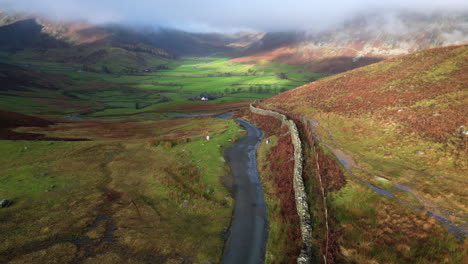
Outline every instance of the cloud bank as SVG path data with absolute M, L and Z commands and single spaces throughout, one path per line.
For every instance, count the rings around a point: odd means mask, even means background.
M 267 31 L 280 31 L 322 29 L 351 18 L 361 13 L 385 13 L 401 10 L 426 14 L 436 11 L 447 11 L 468 12 L 468 1 L 464 0 L 335 0 L 320 1 L 316 0 L 206 0 L 0 0 L 0 11 L 35 13 L 59 20 L 84 20 L 94 23 L 123 23 L 133 25 L 145 25 L 171 27 L 191 31 L 239 31 L 244 30 Z

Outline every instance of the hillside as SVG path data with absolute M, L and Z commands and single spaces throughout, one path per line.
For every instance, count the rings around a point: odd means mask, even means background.
M 366 263 L 385 261 L 389 263 L 408 263 L 417 260 L 421 263 L 461 263 L 467 252 L 458 248 L 466 246 L 468 210 L 466 200 L 468 165 L 466 157 L 468 150 L 468 106 L 467 78 L 468 44 L 431 49 L 392 59 L 329 77 L 286 92 L 262 102 L 259 106 L 280 111 L 294 117 L 301 116 L 315 136 L 315 145 L 332 158 L 346 175 L 347 184 L 338 191 L 329 186 L 328 207 L 336 224 L 334 236 L 338 237 L 340 255 L 351 262 Z M 454 236 L 460 239 L 455 244 Z M 442 242 L 430 245 L 436 241 Z
M 227 45 L 239 37 L 228 37 L 221 34 L 203 34 L 191 33 L 170 29 L 139 29 L 118 25 L 94 25 L 83 22 L 61 22 L 31 15 L 10 14 L 0 12 L 0 59 L 9 59 L 25 61 L 44 61 L 56 63 L 65 63 L 88 71 L 122 73 L 129 73 L 147 71 L 154 71 L 164 66 L 167 62 L 175 57 L 184 56 L 204 56 L 218 52 L 222 52 L 231 50 Z
M 466 96 L 468 45 L 430 49 L 403 57 L 382 62 L 359 69 L 336 75 L 301 87 L 282 94 L 267 101 L 270 104 L 275 104 L 284 109 L 295 112 L 310 111 L 314 110 L 349 116 L 358 116 L 369 115 L 401 125 L 407 133 L 416 133 L 431 140 L 447 143 L 452 137 L 459 137 L 461 127 L 467 124 L 468 109 L 466 109 L 467 100 Z
M 410 13 L 393 13 L 382 16 L 366 14 L 323 29 L 310 24 L 310 30 L 277 32 L 248 32 L 232 34 L 212 33 L 194 33 L 165 28 L 135 28 L 114 24 L 94 25 L 80 21 L 61 22 L 38 16 L 21 14 L 11 14 L 0 11 L 0 59 L 4 57 L 26 60 L 46 60 L 50 62 L 71 64 L 89 71 L 114 72 L 120 73 L 129 72 L 153 71 L 159 69 L 173 58 L 188 56 L 208 56 L 214 54 L 222 54 L 232 57 L 234 62 L 256 64 L 266 61 L 305 66 L 312 72 L 323 73 L 337 73 L 371 64 L 383 60 L 434 47 L 466 43 L 468 39 L 467 17 L 465 13 L 436 13 L 429 15 L 418 15 Z
M 395 14 L 377 15 L 364 14 L 356 18 L 346 21 L 340 25 L 322 30 L 315 29 L 311 24 L 311 30 L 302 32 L 268 33 L 257 41 L 252 41 L 241 56 L 233 61 L 240 62 L 248 62 L 265 60 L 293 64 L 300 64 L 307 65 L 311 71 L 317 72 L 336 73 L 371 64 L 386 59 L 434 47 L 466 43 L 468 39 L 467 16 L 463 13 L 420 15 L 409 13 L 399 13 Z

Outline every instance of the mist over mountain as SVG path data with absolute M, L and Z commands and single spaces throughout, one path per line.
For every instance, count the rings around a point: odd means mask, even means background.
M 103 0 L 99 1 L 83 0 L 1 0 L 0 8 L 12 12 L 35 12 L 36 14 L 64 21 L 84 20 L 94 24 L 119 23 L 130 25 L 144 25 L 170 27 L 186 31 L 208 32 L 212 31 L 223 32 L 232 32 L 246 30 L 252 30 L 261 32 L 307 30 L 328 30 L 345 21 L 363 13 L 373 13 L 381 16 L 391 12 L 412 12 L 420 14 L 429 14 L 434 12 L 468 11 L 468 2 L 461 0 L 434 0 L 430 1 L 412 0 L 379 1 L 359 0 L 352 0 L 342 1 L 338 0 L 322 1 L 294 0 L 290 1 L 272 0 L 249 1 L 245 0 L 231 1 L 220 1 L 208 0 L 192 1 L 176 0 L 172 1 L 146 0 L 127 1 L 123 0 Z
M 468 258 L 468 209 L 466 201 L 468 158 L 468 0 L 289 0 L 197 0 L 0 0 L 0 223 L 0 263 L 263 263 L 267 264 L 418 263 L 465 263 Z
M 468 42 L 468 12 L 434 13 L 429 15 L 407 12 L 390 12 L 382 16 L 368 13 L 347 20 L 331 29 L 318 32 L 312 31 L 273 33 L 266 34 L 258 41 L 252 44 L 244 51 L 244 55 L 235 61 L 242 62 L 251 62 L 264 60 L 275 61 L 291 64 L 304 64 L 309 65 L 311 70 L 321 72 L 338 72 L 362 66 L 378 61 L 433 47 L 461 44 Z
M 0 50 L 19 52 L 28 49 L 34 49 L 35 57 L 43 57 L 49 60 L 81 64 L 88 69 L 97 69 L 112 59 L 126 57 L 116 71 L 141 70 L 159 67 L 167 59 L 188 55 L 203 56 L 218 53 L 234 58 L 234 62 L 257 63 L 261 61 L 274 61 L 295 65 L 306 65 L 312 72 L 335 73 L 363 66 L 385 59 L 432 47 L 468 43 L 468 13 L 462 10 L 450 11 L 444 10 L 436 12 L 389 11 L 385 13 L 363 12 L 350 18 L 328 24 L 326 29 L 311 28 L 280 31 L 246 31 L 235 33 L 195 33 L 167 27 L 117 23 L 95 24 L 81 20 L 57 20 L 51 17 L 22 13 L 0 12 Z M 66 52 L 67 48 L 73 52 Z

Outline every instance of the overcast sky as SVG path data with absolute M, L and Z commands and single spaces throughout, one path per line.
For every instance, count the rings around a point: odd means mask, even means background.
M 122 23 L 136 25 L 158 25 L 192 31 L 230 31 L 247 30 L 270 31 L 320 29 L 340 22 L 362 12 L 388 12 L 401 9 L 414 12 L 428 13 L 434 11 L 468 11 L 468 0 L 179 0 L 178 0 L 0 0 L 0 10 L 38 13 L 55 19 L 66 20 L 86 20 L 93 23 Z

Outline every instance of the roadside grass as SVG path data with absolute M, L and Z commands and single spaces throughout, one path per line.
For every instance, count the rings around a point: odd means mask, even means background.
M 80 142 L 0 141 L 0 198 L 14 200 L 13 206 L 1 209 L 0 262 L 24 263 L 29 262 L 68 263 L 79 261 L 86 263 L 142 263 L 159 259 L 171 262 L 189 261 L 194 262 L 220 262 L 225 237 L 224 233 L 229 225 L 233 206 L 226 163 L 222 159 L 222 150 L 243 134 L 233 121 L 205 117 L 152 120 L 79 122 L 40 129 L 30 128 L 28 130 L 55 136 L 86 137 L 93 140 Z M 212 140 L 208 141 L 204 138 L 206 133 L 212 134 Z
M 296 262 L 302 243 L 300 232 L 299 221 L 295 204 L 294 193 L 292 185 L 292 170 L 293 166 L 292 157 L 292 147 L 289 134 L 286 126 L 282 126 L 281 122 L 271 117 L 263 116 L 250 113 L 241 112 L 236 115 L 241 118 L 246 119 L 262 129 L 265 134 L 264 139 L 260 144 L 257 153 L 257 161 L 259 172 L 261 178 L 264 197 L 267 206 L 268 224 L 268 239 L 266 248 L 265 263 L 291 263 Z M 267 139 L 270 140 L 269 144 L 265 144 Z
M 267 154 L 271 149 L 273 147 L 278 145 L 278 136 L 269 136 L 270 142 L 268 145 L 263 140 L 259 146 L 257 159 L 262 177 L 262 183 L 265 201 L 267 205 L 268 221 L 268 238 L 265 257 L 265 263 L 280 263 L 285 257 L 285 252 L 287 252 L 288 240 L 285 224 L 280 216 L 281 212 L 281 202 L 280 198 L 276 196 L 276 188 L 272 182 L 268 180 L 268 177 L 264 176 L 271 172 L 264 169 L 268 163 Z

